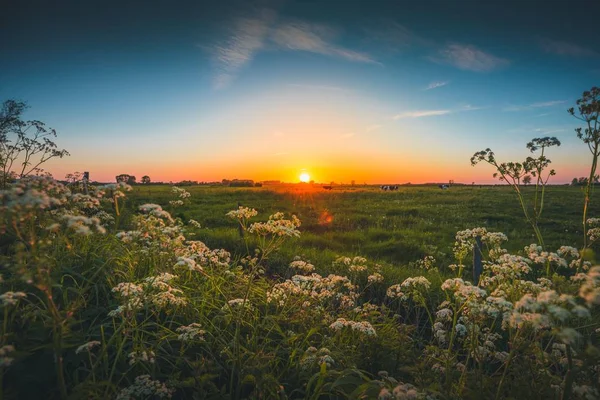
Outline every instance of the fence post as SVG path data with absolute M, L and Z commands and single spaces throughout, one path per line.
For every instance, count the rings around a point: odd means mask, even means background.
M 84 190 L 86 195 L 89 195 L 88 189 L 89 173 L 88 171 L 87 171 L 83 173 L 83 180 Z
M 473 281 L 474 285 L 478 285 L 480 276 L 483 270 L 482 263 L 482 251 L 481 253 L 482 245 L 481 236 L 476 236 L 474 245 L 473 250 Z

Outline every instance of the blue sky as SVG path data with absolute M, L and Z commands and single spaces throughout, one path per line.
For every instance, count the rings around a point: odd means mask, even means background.
M 73 156 L 53 163 L 48 168 L 58 177 L 74 170 L 90 170 L 93 178 L 107 180 L 120 173 L 147 174 L 157 180 L 242 178 L 295 180 L 301 171 L 308 170 L 316 181 L 417 182 L 455 180 L 489 182 L 492 171 L 483 166 L 472 168 L 468 160 L 474 152 L 490 146 L 501 159 L 512 160 L 526 158 L 525 143 L 535 136 L 557 136 L 564 144 L 550 154 L 558 174 L 554 182 L 563 182 L 585 173 L 588 155 L 572 130 L 578 125 L 566 112 L 583 91 L 600 82 L 600 57 L 596 20 L 600 5 L 591 1 L 514 2 L 510 1 L 367 1 L 151 2 L 60 2 L 21 1 L 0 17 L 0 99 L 17 98 L 29 102 L 28 117 L 44 121 L 59 131 L 58 143 L 69 150 Z

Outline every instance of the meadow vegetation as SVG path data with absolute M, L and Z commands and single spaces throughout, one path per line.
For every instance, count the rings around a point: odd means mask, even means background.
M 430 188 L 409 187 L 385 194 L 368 187 L 345 191 L 280 190 L 128 185 L 124 182 L 98 186 L 84 185 L 78 180 L 65 185 L 47 176 L 25 175 L 0 192 L 1 274 L 0 398 L 121 399 L 590 399 L 600 398 L 600 270 L 594 253 L 600 237 L 600 210 L 592 197 L 592 187 L 547 186 L 547 159 L 539 157 L 520 163 L 494 165 L 504 173 L 534 176 L 532 187 L 523 186 Z M 474 282 L 472 259 L 482 256 L 482 275 Z M 489 149 L 475 154 L 493 165 Z M 553 138 L 537 138 L 531 151 Z M 589 132 L 592 141 L 600 135 L 596 128 Z

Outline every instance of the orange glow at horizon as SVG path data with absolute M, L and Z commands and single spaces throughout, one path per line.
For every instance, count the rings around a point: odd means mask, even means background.
M 300 181 L 304 183 L 308 183 L 310 180 L 310 175 L 308 173 L 304 172 L 300 174 L 299 179 Z

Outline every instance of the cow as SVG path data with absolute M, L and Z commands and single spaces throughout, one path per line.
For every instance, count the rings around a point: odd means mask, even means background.
M 328 190 L 332 190 L 332 186 L 322 186 L 323 189 Z
M 445 190 L 449 188 L 449 186 L 445 184 L 441 184 L 443 185 L 439 185 L 439 188 L 443 190 Z

